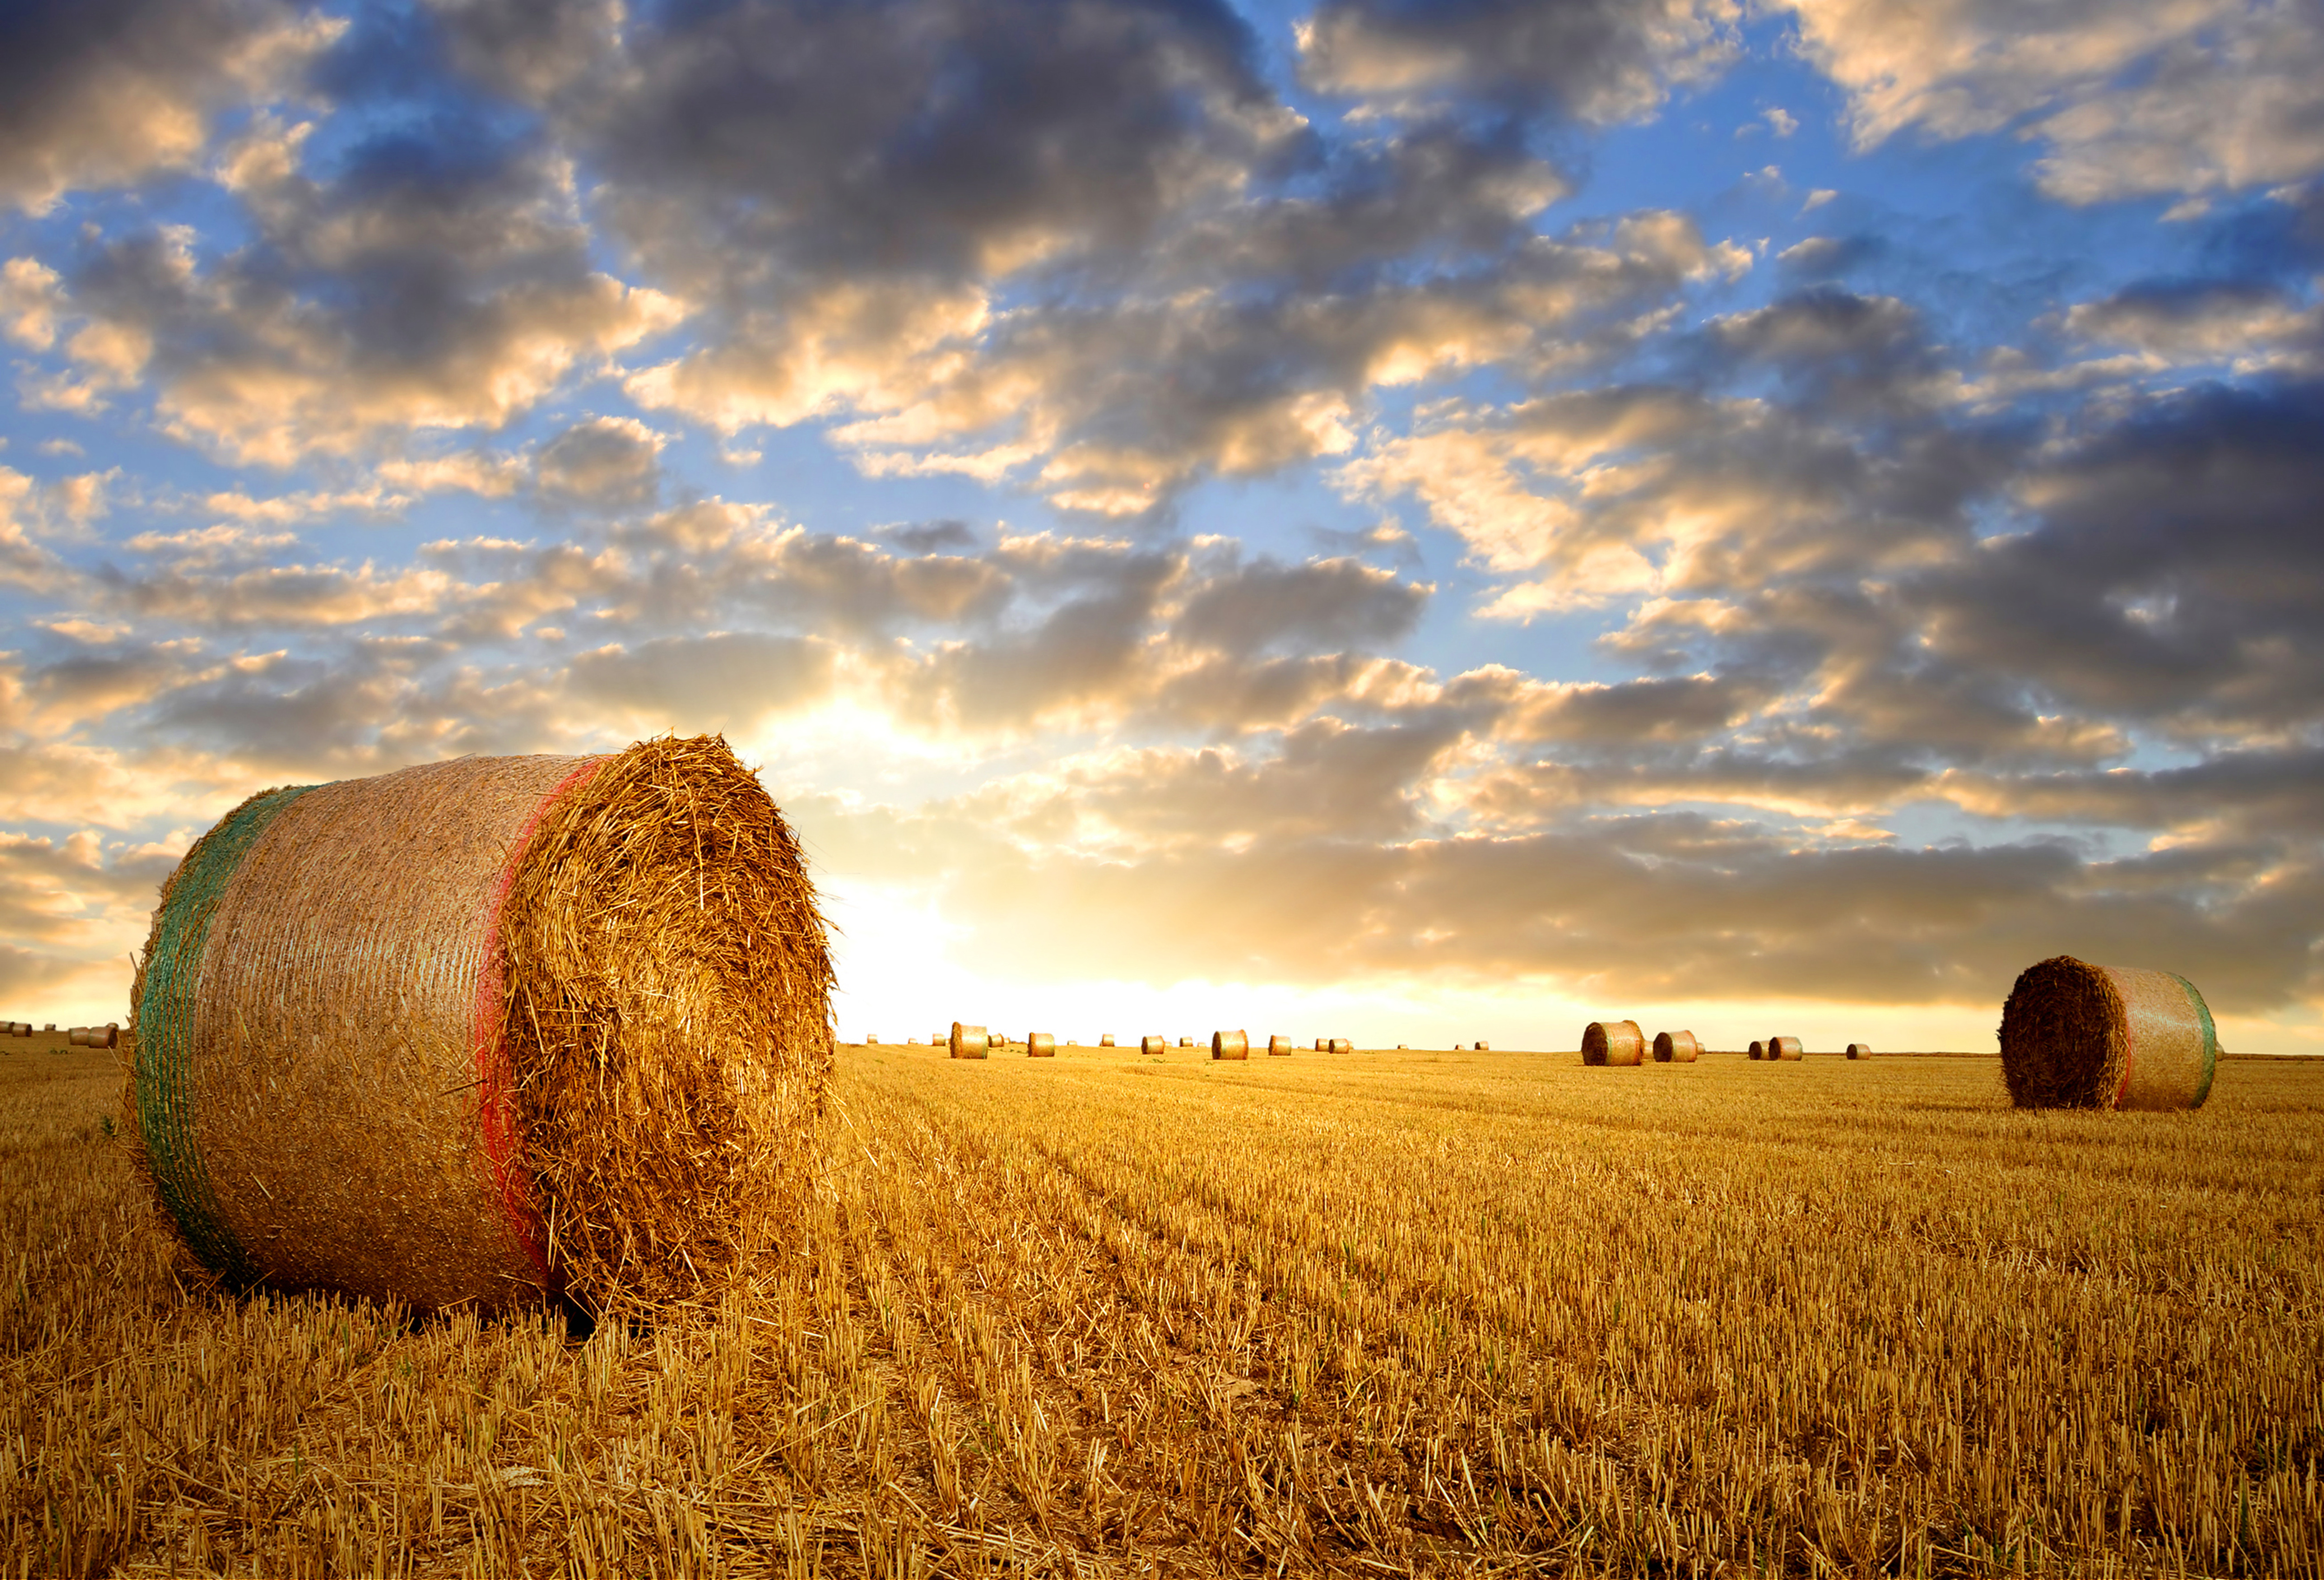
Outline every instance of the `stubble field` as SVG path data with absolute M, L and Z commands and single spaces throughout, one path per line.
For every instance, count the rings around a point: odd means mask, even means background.
M 429 1318 L 317 1297 L 225 1299 L 179 1267 L 102 1121 L 116 1102 L 114 1057 L 17 1044 L 0 1063 L 0 1542 L 5 1573 L 611 1575 L 1022 1574 L 1970 1574 L 2023 1572 L 2324 1575 L 2324 1066 L 2230 1063 L 2197 1115 L 2012 1113 L 1990 1061 L 1919 1060 L 1583 1069 L 1573 1053 L 1369 1052 L 1225 1063 L 1078 1048 L 1046 1061 L 951 1061 L 927 1048 L 843 1049 L 821 1171 L 793 1258 L 751 1293 L 648 1330 L 568 1335 L 562 1318 Z

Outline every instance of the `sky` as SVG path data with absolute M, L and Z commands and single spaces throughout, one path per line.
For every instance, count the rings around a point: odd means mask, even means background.
M 841 1035 L 924 1036 L 956 1019 L 1071 1037 L 1251 1033 L 1565 1049 L 1599 1016 L 1743 1043 L 1987 1050 L 2015 974 L 2052 954 L 2180 971 L 2205 993 L 2231 1050 L 2324 1051 L 2324 4 L 1955 0 L 1322 0 L 466 1 L 307 7 L 274 0 L 32 0 L 0 13 L 0 1014 L 45 1024 L 120 1018 L 158 886 L 192 839 L 250 793 L 473 753 L 601 752 L 661 731 L 723 731 L 800 831 L 836 934 Z

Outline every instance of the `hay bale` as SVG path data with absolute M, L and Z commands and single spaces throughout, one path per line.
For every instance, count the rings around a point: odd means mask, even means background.
M 1350 1040 L 1343 1038 L 1334 1038 L 1330 1041 L 1329 1052 L 1335 1053 L 1344 1054 L 1352 1052 L 1352 1044 Z
M 1635 1021 L 1612 1022 L 1594 1021 L 1586 1025 L 1582 1037 L 1582 1056 L 1586 1066 L 1634 1066 L 1643 1063 L 1646 1045 L 1644 1034 Z
M 230 1284 L 343 1291 L 426 1307 L 503 1308 L 566 1293 L 603 1315 L 713 1295 L 745 1277 L 783 1234 L 797 1201 L 798 1154 L 820 1111 L 833 1051 L 826 936 L 794 836 L 756 779 L 717 738 L 655 739 L 600 758 L 474 758 L 252 796 L 197 842 L 165 886 L 134 988 L 137 1043 L 124 1100 L 143 1171 L 191 1251 Z
M 1290 1056 L 1294 1051 L 1291 1038 L 1286 1036 L 1270 1034 L 1267 1050 L 1268 1056 Z
M 1212 1059 L 1216 1060 L 1247 1060 L 1249 1055 L 1249 1039 L 1246 1032 L 1240 1031 L 1227 1032 L 1213 1032 L 1211 1041 Z
M 2005 1082 L 2015 1107 L 2183 1110 L 2198 1108 L 2208 1099 L 2218 1058 L 2216 1029 L 2208 1005 L 2193 985 L 2172 972 L 2098 966 L 2065 955 L 2040 962 L 2020 974 L 2006 1003 L 1998 1032 Z
M 1803 1057 L 1803 1048 L 1800 1039 L 1794 1037 L 1775 1037 L 1766 1040 L 1765 1058 L 1770 1061 L 1798 1061 Z
M 1692 1062 L 1697 1061 L 1702 1051 L 1700 1041 L 1690 1030 L 1674 1033 L 1665 1032 L 1656 1035 L 1653 1044 L 1653 1059 L 1658 1062 Z
M 1116 1045 L 1115 1039 L 1112 1033 L 1102 1033 L 1099 1043 L 1100 1047 L 1112 1047 Z
M 1320 1052 L 1327 1052 L 1331 1051 L 1332 1045 L 1332 1039 L 1320 1037 L 1315 1040 L 1313 1051 Z
M 1475 1051 L 1489 1051 L 1489 1045 L 1486 1041 L 1479 1040 L 1473 1045 Z
M 1167 1052 L 1167 1045 L 1166 1038 L 1158 1035 L 1147 1035 L 1141 1037 L 1140 1051 L 1142 1054 L 1161 1055 Z
M 1754 1041 L 1749 1045 L 1748 1052 L 1749 1060 L 1761 1061 L 1765 1058 L 1765 1044 L 1758 1041 Z
M 1055 1058 L 1056 1051 L 1056 1044 L 1053 1034 L 1046 1033 L 1030 1033 L 1026 1040 L 1027 1056 L 1030 1058 Z
M 1178 1041 L 1178 1046 L 1185 1048 L 1190 1048 L 1194 1045 L 1192 1037 L 1183 1036 Z
M 950 1057 L 956 1059 L 982 1059 L 986 1057 L 992 1043 L 984 1025 L 954 1022 L 946 1042 Z
M 1849 1060 L 1853 1061 L 1871 1058 L 1872 1052 L 1868 1045 L 1858 1043 L 1851 1043 L 1847 1046 L 1845 1057 Z

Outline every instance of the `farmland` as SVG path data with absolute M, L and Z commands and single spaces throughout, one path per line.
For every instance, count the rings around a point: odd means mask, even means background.
M 1681 1572 L 2324 1574 L 2324 1065 L 2229 1064 L 2198 1114 L 2015 1114 L 1989 1060 L 1894 1060 L 1584 1069 L 1572 1052 L 1313 1054 L 1240 1063 L 1067 1047 L 1054 1060 L 954 1062 L 927 1048 L 843 1049 L 816 1184 L 792 1256 L 752 1291 L 652 1328 L 567 1336 L 563 1318 L 429 1318 L 314 1297 L 223 1299 L 178 1266 L 103 1122 L 116 1101 L 114 1056 L 17 1043 L 0 1064 L 0 1551 L 26 1574 L 761 1575 Z

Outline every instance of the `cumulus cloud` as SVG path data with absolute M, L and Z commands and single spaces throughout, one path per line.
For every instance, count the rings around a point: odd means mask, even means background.
M 2195 197 L 2305 179 L 2324 170 L 2324 123 L 2316 115 L 2314 84 L 2324 69 L 2324 20 L 2312 5 L 2262 0 L 2183 0 L 2127 7 L 2094 0 L 2028 7 L 1978 0 L 1904 5 L 1892 0 L 1794 0 L 1804 52 L 1849 93 L 1854 139 L 1865 148 L 1910 127 L 1946 139 L 2013 127 L 2048 148 L 2035 167 L 2043 189 L 2070 203 L 2160 195 Z
M 344 21 L 309 14 L 272 0 L 32 0 L 0 14 L 0 202 L 39 215 L 76 188 L 116 186 L 192 166 L 204 152 L 217 112 L 254 98 L 263 99 L 293 86 L 297 73 L 346 29 Z

